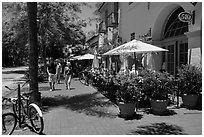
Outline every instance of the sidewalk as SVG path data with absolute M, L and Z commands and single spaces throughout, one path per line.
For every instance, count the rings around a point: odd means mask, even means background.
M 39 84 L 39 89 L 42 94 L 43 106 L 44 129 L 43 133 L 46 135 L 120 135 L 143 134 L 148 134 L 146 135 L 155 134 L 179 134 L 202 135 L 202 111 L 194 110 L 188 110 L 184 108 L 177 109 L 173 108 L 169 108 L 170 111 L 175 112 L 170 115 L 166 116 L 157 116 L 138 109 L 137 115 L 134 119 L 126 120 L 117 116 L 119 112 L 118 107 L 116 106 L 101 94 L 96 91 L 95 89 L 90 86 L 86 86 L 81 84 L 77 79 L 72 79 L 71 90 L 65 90 L 64 84 L 57 84 L 55 91 L 50 92 L 48 83 Z M 14 131 L 13 135 L 36 135 L 28 129 L 23 131 L 22 130 Z

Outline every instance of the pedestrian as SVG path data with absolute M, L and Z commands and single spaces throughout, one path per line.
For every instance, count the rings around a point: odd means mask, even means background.
M 50 58 L 49 61 L 49 63 L 47 67 L 48 77 L 48 79 L 50 87 L 50 91 L 54 91 L 55 89 L 55 85 L 54 87 L 55 83 L 56 71 L 56 64 L 54 62 L 53 58 Z
M 62 69 L 62 66 L 59 59 L 57 59 L 56 62 L 57 62 L 56 71 L 56 80 L 59 85 L 60 82 L 60 77 Z
M 64 69 L 65 84 L 67 90 L 68 88 L 70 91 L 71 80 L 72 74 L 72 70 L 71 63 L 68 61 L 66 64 L 65 68 Z

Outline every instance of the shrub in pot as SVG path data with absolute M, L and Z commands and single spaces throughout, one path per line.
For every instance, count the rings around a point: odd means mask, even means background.
M 115 94 L 117 90 L 118 86 L 114 84 L 114 81 L 113 83 L 115 77 L 109 72 L 111 71 L 105 70 L 99 70 L 95 69 L 91 71 L 90 72 L 91 85 L 97 88 L 97 90 L 107 97 L 108 98 L 112 100 L 113 101 L 115 101 Z
M 132 75 L 122 74 L 122 73 L 118 75 L 117 75 L 115 79 L 114 80 L 114 84 L 118 86 L 118 89 L 116 93 L 116 98 L 119 108 L 120 112 L 120 116 L 125 117 L 129 117 L 133 115 L 134 115 L 136 106 L 141 96 L 140 88 L 140 84 L 141 78 L 135 75 L 134 76 Z
M 182 95 L 182 100 L 185 107 L 189 108 L 193 108 L 196 107 L 198 100 L 199 95 L 201 95 L 202 91 L 202 73 L 201 68 L 195 66 L 189 65 L 184 65 L 178 70 L 178 74 L 179 90 L 181 97 Z
M 174 77 L 169 74 L 166 72 L 163 73 L 150 70 L 143 70 L 143 72 L 141 74 L 143 78 L 142 89 L 142 93 L 146 95 L 149 99 L 151 103 L 151 107 L 153 112 L 159 114 L 161 114 L 165 112 L 168 104 L 169 100 L 168 96 L 174 92 Z

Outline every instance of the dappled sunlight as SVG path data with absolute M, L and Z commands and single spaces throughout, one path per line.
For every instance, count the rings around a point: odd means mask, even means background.
M 79 113 L 83 113 L 87 115 L 89 115 L 101 117 L 109 117 L 113 118 L 117 117 L 117 114 L 113 113 L 108 111 L 108 107 L 114 105 L 103 96 L 96 96 L 101 93 L 96 93 L 98 92 L 91 94 L 87 94 L 79 95 L 71 97 L 67 96 L 60 96 L 60 95 L 52 97 L 43 97 L 42 100 L 42 105 L 47 107 L 44 110 L 45 112 L 54 107 L 62 106 L 66 108 Z

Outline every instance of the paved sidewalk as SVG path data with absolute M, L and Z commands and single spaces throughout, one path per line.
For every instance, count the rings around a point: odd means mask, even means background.
M 52 92 L 49 91 L 49 87 L 48 83 L 39 84 L 39 89 L 42 94 L 43 106 L 43 115 L 45 127 L 43 133 L 46 135 L 120 135 L 143 134 L 179 134 L 202 135 L 202 111 L 194 110 L 188 110 L 184 108 L 177 109 L 175 108 L 169 108 L 170 115 L 164 116 L 157 116 L 142 110 L 138 110 L 137 115 L 132 119 L 126 120 L 117 116 L 119 112 L 118 107 L 116 106 L 90 86 L 86 86 L 81 84 L 77 79 L 72 79 L 71 90 L 65 90 L 65 86 L 61 83 L 56 85 L 56 90 Z M 16 130 L 13 135 L 34 135 L 36 134 L 27 129 L 25 130 Z

